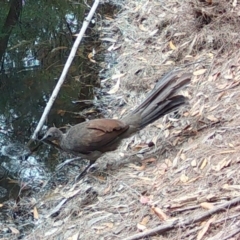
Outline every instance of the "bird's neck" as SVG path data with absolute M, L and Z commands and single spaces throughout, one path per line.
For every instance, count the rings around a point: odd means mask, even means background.
M 59 143 L 60 144 L 64 141 L 65 137 L 65 135 L 61 130 L 57 129 L 57 135 L 56 139 Z

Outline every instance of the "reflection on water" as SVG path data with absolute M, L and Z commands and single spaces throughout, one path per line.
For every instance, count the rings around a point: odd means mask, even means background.
M 25 146 L 17 143 L 12 143 L 6 146 L 3 146 L 1 150 L 2 155 L 6 156 L 14 160 L 17 160 L 19 158 L 25 159 L 23 158 L 30 154 L 30 150 Z
M 20 70 L 14 69 L 10 72 L 0 75 L 0 89 L 1 93 L 0 110 L 0 166 L 7 172 L 7 176 L 0 181 L 0 187 L 3 189 L 0 192 L 0 201 L 17 196 L 19 187 L 15 187 L 16 183 L 23 189 L 31 186 L 35 190 L 43 184 L 49 178 L 50 174 L 58 163 L 58 159 L 56 156 L 56 149 L 43 145 L 36 154 L 29 154 L 29 150 L 26 146 L 40 118 L 52 91 L 56 84 L 61 72 L 63 65 L 57 67 L 49 68 L 48 70 L 34 66 L 34 68 L 23 68 Z M 84 120 L 76 115 L 81 109 L 78 104 L 72 104 L 80 99 L 91 99 L 93 95 L 93 86 L 97 76 L 94 74 L 86 76 L 85 72 L 87 68 L 80 72 L 77 66 L 84 66 L 80 58 L 75 61 L 71 71 L 66 80 L 50 112 L 43 130 L 50 126 L 54 125 L 58 127 L 68 124 L 75 124 Z M 79 73 L 83 75 L 80 82 Z M 71 75 L 77 75 L 78 77 L 71 77 Z M 16 190 L 12 191 L 13 187 Z
M 18 144 L 20 143 L 14 143 L 16 144 L 11 144 L 2 147 L 1 152 L 3 156 L 7 156 L 6 160 L 3 159 L 2 163 L 1 161 L 1 166 L 9 172 L 7 173 L 13 176 L 16 175 L 16 177 L 21 186 L 22 187 L 27 188 L 25 187 L 30 187 L 34 188 L 40 185 L 41 185 L 42 181 L 47 179 L 47 174 L 38 156 L 32 156 L 30 155 L 31 153 L 29 149 L 24 145 Z
M 41 147 L 40 151 L 35 155 L 25 156 L 29 154 L 29 150 L 26 145 L 40 118 L 52 91 L 57 81 L 55 77 L 56 72 L 47 71 L 39 68 L 25 71 L 23 67 L 23 70 L 17 72 L 13 71 L 9 74 L 1 75 L 1 81 L 0 86 L 1 90 L 0 113 L 0 164 L 8 173 L 9 178 L 17 179 L 17 183 L 22 187 L 31 186 L 35 188 L 38 184 L 40 187 L 44 180 L 48 178 L 50 172 L 57 163 L 56 156 L 51 157 L 51 153 L 56 153 L 56 150 L 45 145 Z M 88 87 L 83 88 L 84 92 L 79 93 L 81 86 L 80 82 L 75 80 L 75 78 L 68 77 L 60 92 L 58 97 L 48 117 L 47 122 L 43 129 L 55 125 L 59 127 L 69 123 L 74 125 L 83 119 L 76 118 L 76 113 L 80 110 L 79 105 L 72 103 L 79 99 L 87 99 L 92 97 L 92 83 L 88 84 Z M 9 182 L 5 181 L 0 181 L 0 186 L 3 189 L 9 189 Z M 7 197 L 5 191 L 0 191 L 0 200 Z M 50 162 L 49 159 L 56 162 Z M 14 186 L 12 183 L 10 189 Z M 61 69 L 59 69 L 59 75 Z

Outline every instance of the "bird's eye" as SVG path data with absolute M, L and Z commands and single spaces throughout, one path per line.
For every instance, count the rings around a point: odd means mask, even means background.
M 52 138 L 52 134 L 49 134 L 45 137 L 48 138 Z

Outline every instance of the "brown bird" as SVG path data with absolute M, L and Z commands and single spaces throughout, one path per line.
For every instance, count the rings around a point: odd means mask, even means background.
M 82 172 L 84 172 L 105 152 L 116 150 L 122 140 L 129 137 L 138 131 L 166 114 L 175 110 L 185 103 L 186 99 L 183 95 L 175 95 L 181 88 L 190 82 L 191 78 L 191 74 L 182 73 L 181 71 L 175 71 L 167 74 L 159 80 L 155 87 L 148 95 L 144 101 L 134 110 L 120 120 L 112 119 L 96 119 L 74 125 L 64 134 L 58 128 L 52 127 L 47 131 L 42 140 L 57 140 L 60 146 L 64 151 L 75 154 L 91 161 L 88 167 Z

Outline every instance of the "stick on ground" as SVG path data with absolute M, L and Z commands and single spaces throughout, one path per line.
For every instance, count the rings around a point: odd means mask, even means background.
M 216 213 L 224 211 L 230 208 L 239 203 L 240 203 L 240 197 L 239 197 L 220 205 L 215 207 L 208 211 L 202 214 L 195 217 L 190 218 L 183 220 L 176 220 L 172 222 L 159 226 L 150 230 L 146 231 L 142 233 L 139 233 L 123 239 L 124 240 L 134 240 L 143 239 L 141 238 L 152 236 L 165 232 L 174 228 L 177 227 L 177 228 L 186 226 L 194 223 L 199 222 L 207 218 Z

